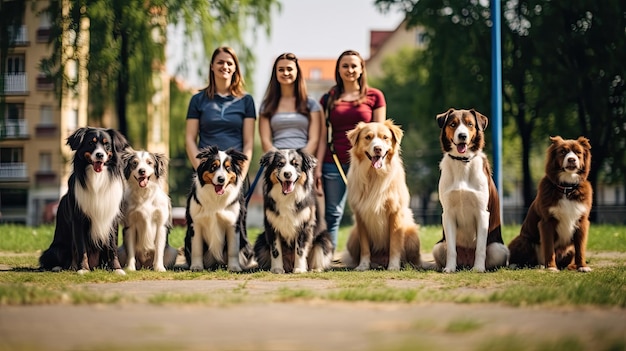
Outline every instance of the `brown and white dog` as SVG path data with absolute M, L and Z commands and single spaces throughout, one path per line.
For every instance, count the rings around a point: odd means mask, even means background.
M 566 140 L 558 136 L 550 138 L 551 144 L 547 149 L 545 169 L 545 175 L 539 183 L 536 197 L 531 205 L 521 228 L 521 233 L 508 244 L 511 254 L 510 264 L 514 267 L 531 267 L 542 265 L 553 271 L 566 268 L 588 273 L 592 269 L 586 265 L 585 255 L 589 224 L 589 216 L 592 205 L 592 187 L 587 179 L 591 165 L 590 142 L 584 137 Z
M 487 117 L 474 110 L 461 110 L 449 109 L 447 112 L 437 115 L 437 121 L 441 129 L 440 140 L 444 155 L 440 163 L 439 197 L 443 211 L 442 215 L 443 237 L 433 248 L 433 254 L 437 267 L 445 272 L 454 272 L 459 268 L 471 268 L 475 271 L 482 272 L 507 265 L 509 252 L 503 241 L 501 234 L 501 223 L 498 193 L 492 178 L 489 162 L 483 151 L 484 143 L 484 131 L 488 123 Z
M 347 252 L 342 259 L 347 267 L 362 271 L 385 266 L 388 270 L 398 270 L 406 264 L 421 268 L 420 243 L 418 235 L 418 225 L 414 222 L 413 213 L 409 206 L 410 195 L 406 182 L 405 171 L 401 157 L 400 143 L 403 136 L 403 130 L 390 119 L 384 122 L 358 123 L 355 128 L 346 134 L 352 145 L 350 152 L 351 162 L 347 177 L 347 185 L 348 201 L 354 215 L 355 224 L 350 234 L 347 244 Z
M 122 207 L 124 221 L 123 244 L 118 250 L 121 263 L 126 265 L 126 269 L 130 271 L 143 268 L 150 268 L 162 272 L 174 266 L 178 250 L 168 245 L 168 237 L 171 226 L 171 203 L 170 198 L 165 191 L 168 160 L 164 154 L 158 153 L 152 153 L 142 150 L 136 151 L 130 150 L 123 155 L 124 167 L 124 175 L 126 179 L 126 185 Z

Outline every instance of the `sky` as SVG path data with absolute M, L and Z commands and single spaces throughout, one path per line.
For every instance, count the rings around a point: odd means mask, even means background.
M 358 51 L 366 60 L 369 56 L 369 30 L 393 30 L 402 22 L 403 14 L 394 9 L 386 14 L 380 13 L 374 5 L 374 0 L 279 0 L 282 5 L 280 13 L 272 13 L 271 36 L 268 38 L 260 32 L 254 46 L 254 52 L 256 56 L 256 65 L 254 74 L 255 90 L 253 95 L 258 108 L 270 77 L 272 65 L 275 57 L 285 52 L 291 52 L 301 59 L 322 59 L 326 58 L 335 59 L 345 50 L 350 49 Z M 206 77 L 182 77 L 192 87 L 203 87 L 206 83 Z M 168 50 L 168 63 L 175 65 L 178 59 L 175 50 Z

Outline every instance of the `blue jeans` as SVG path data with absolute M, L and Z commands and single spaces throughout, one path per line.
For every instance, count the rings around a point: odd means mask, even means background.
M 343 214 L 347 197 L 346 185 L 343 180 L 335 163 L 323 163 L 322 170 L 323 185 L 325 200 L 325 217 L 330 235 L 332 239 L 334 248 L 338 247 L 337 246 L 338 231 Z M 341 165 L 346 175 L 347 174 L 349 165 Z

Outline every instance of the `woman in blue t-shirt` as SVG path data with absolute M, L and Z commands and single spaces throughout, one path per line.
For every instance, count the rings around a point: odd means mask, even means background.
M 187 155 L 194 169 L 198 167 L 200 160 L 195 157 L 203 147 L 216 144 L 220 150 L 226 150 L 231 147 L 243 153 L 248 157 L 248 161 L 243 164 L 242 173 L 247 181 L 247 173 L 253 151 L 256 111 L 253 97 L 244 91 L 244 81 L 240 71 L 240 65 L 234 50 L 228 47 L 219 47 L 213 53 L 210 64 L 209 83 L 207 87 L 192 97 L 188 108 L 186 124 L 186 136 L 185 140 Z
M 306 85 L 296 56 L 291 53 L 284 53 L 277 57 L 274 63 L 270 80 L 262 103 L 260 108 L 259 131 L 261 139 L 261 144 L 264 152 L 274 149 L 302 149 L 306 152 L 315 156 L 320 138 L 322 119 L 321 106 L 315 99 L 308 97 Z

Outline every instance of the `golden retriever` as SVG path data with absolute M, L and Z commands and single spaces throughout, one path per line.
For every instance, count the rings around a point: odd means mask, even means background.
M 389 270 L 399 270 L 402 266 L 407 264 L 417 267 L 421 266 L 420 245 L 417 225 L 414 220 L 412 211 L 409 207 L 410 195 L 406 184 L 404 168 L 400 153 L 400 143 L 403 136 L 403 130 L 390 119 L 383 122 L 360 123 L 347 134 L 352 146 L 350 151 L 351 163 L 347 177 L 348 202 L 353 212 L 355 224 L 350 234 L 347 244 L 347 251 L 343 258 L 347 267 L 362 271 L 372 268 L 385 267 Z

